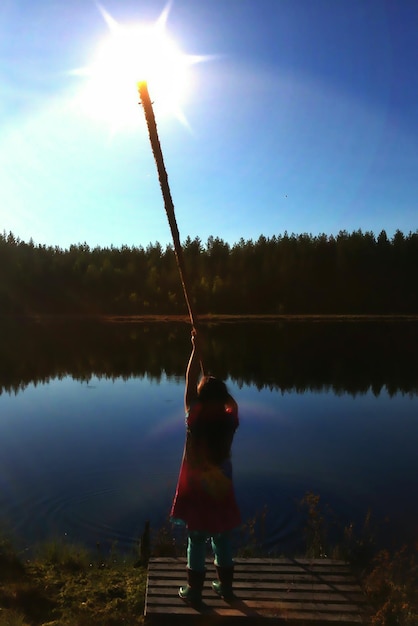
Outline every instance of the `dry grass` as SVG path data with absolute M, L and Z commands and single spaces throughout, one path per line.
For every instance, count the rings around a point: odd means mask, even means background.
M 17 558 L 8 542 L 2 540 L 0 547 L 0 626 L 116 626 L 128 624 L 133 626 L 143 624 L 143 616 L 146 580 L 146 569 L 142 567 L 135 567 L 134 560 L 112 554 L 106 559 L 93 559 L 84 548 L 54 542 L 45 546 L 33 560 L 22 562 Z

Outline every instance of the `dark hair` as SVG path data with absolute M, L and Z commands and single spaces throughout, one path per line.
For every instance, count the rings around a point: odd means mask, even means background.
M 222 402 L 226 403 L 231 397 L 224 382 L 223 381 L 212 376 L 204 376 L 200 381 L 197 388 L 198 400 L 204 402 Z

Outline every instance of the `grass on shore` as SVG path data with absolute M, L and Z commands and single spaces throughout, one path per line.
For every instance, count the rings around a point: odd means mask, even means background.
M 131 559 L 113 552 L 103 559 L 101 555 L 91 555 L 85 548 L 56 541 L 43 545 L 33 559 L 23 562 L 16 554 L 10 542 L 6 539 L 0 539 L 0 626 L 116 626 L 128 624 L 133 626 L 143 624 L 143 617 L 146 581 L 146 568 L 137 564 L 133 555 Z

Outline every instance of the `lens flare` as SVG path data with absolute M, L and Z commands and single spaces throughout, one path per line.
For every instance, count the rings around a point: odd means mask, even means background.
M 187 121 L 182 111 L 182 104 L 187 96 L 190 83 L 189 69 L 191 65 L 206 60 L 211 57 L 184 54 L 166 32 L 166 23 L 169 9 L 168 5 L 156 22 L 148 24 L 133 24 L 123 25 L 116 21 L 103 7 L 99 7 L 109 29 L 108 36 L 99 43 L 90 64 L 74 73 L 86 76 L 87 80 L 79 97 L 79 104 L 85 112 L 97 119 L 103 119 L 117 126 L 138 123 L 138 102 L 137 83 L 146 81 L 155 108 L 160 116 L 165 114 L 174 115 L 187 126 Z

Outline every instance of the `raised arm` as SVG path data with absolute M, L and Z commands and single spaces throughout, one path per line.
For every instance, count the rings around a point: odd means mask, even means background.
M 199 350 L 197 344 L 197 340 L 196 331 L 193 331 L 191 340 L 192 342 L 192 350 L 186 371 L 185 392 L 184 400 L 185 406 L 185 411 L 188 412 L 192 403 L 197 400 L 197 388 L 201 373 L 201 368 Z

